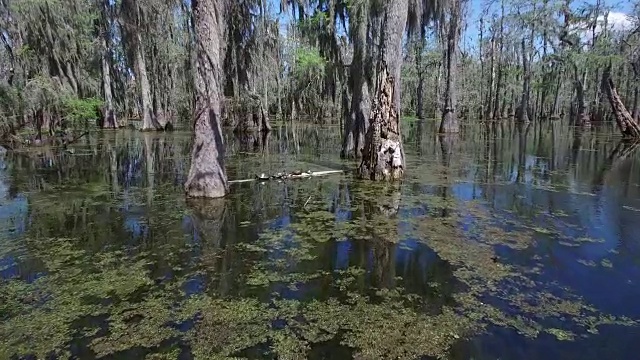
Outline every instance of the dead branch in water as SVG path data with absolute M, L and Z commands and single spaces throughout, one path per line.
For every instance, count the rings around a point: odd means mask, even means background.
M 626 108 L 617 91 L 611 77 L 611 61 L 603 73 L 602 85 L 605 90 L 617 124 L 623 136 L 636 139 L 640 139 L 640 126 L 635 121 L 632 116 Z
M 295 174 L 283 174 L 265 177 L 259 176 L 256 175 L 256 178 L 250 179 L 234 180 L 228 181 L 229 184 L 242 183 L 257 181 L 283 180 L 296 179 L 310 178 L 312 177 L 329 175 L 333 174 L 344 173 L 344 170 L 329 170 L 327 171 L 323 171 L 311 172 Z

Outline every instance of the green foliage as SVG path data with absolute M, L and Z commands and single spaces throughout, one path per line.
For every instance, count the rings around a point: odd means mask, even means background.
M 94 98 L 81 99 L 70 97 L 63 99 L 62 104 L 63 114 L 65 119 L 73 123 L 95 119 L 96 115 L 96 110 L 102 106 L 103 102 L 102 99 Z
M 326 66 L 326 61 L 320 54 L 318 48 L 302 47 L 295 50 L 295 63 L 296 65 L 294 73 L 296 77 L 307 77 L 311 75 L 319 76 L 323 74 Z
M 59 107 L 62 97 L 68 95 L 68 89 L 55 79 L 44 75 L 38 75 L 27 81 L 26 85 L 23 90 L 25 102 L 26 102 L 30 111 L 34 112 L 39 109 L 44 109 Z
M 298 25 L 302 31 L 312 31 L 322 26 L 325 22 L 329 20 L 328 15 L 324 12 L 319 11 L 314 13 L 311 17 L 301 20 Z
M 325 78 L 327 74 L 327 62 L 320 53 L 319 48 L 303 46 L 295 49 L 293 54 L 294 66 L 291 74 L 292 80 L 291 97 L 297 100 L 295 101 L 302 106 L 305 113 L 319 115 L 323 113 L 322 108 L 325 101 L 322 96 L 324 92 Z
M 0 85 L 0 118 L 3 118 L 17 112 L 22 107 L 22 103 L 20 97 L 20 93 L 16 88 L 2 85 Z

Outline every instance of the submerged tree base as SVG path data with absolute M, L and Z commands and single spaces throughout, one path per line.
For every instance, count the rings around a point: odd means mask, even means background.
M 193 3 L 194 24 L 198 51 L 196 65 L 194 113 L 194 138 L 191 153 L 191 163 L 189 172 L 185 185 L 185 192 L 188 197 L 195 197 L 218 198 L 226 195 L 228 186 L 224 163 L 225 153 L 225 146 L 221 128 L 222 104 L 223 97 L 222 62 L 225 56 L 225 47 L 221 45 L 224 40 L 224 19 L 225 7 L 222 2 L 204 2 Z
M 223 110 L 224 114 L 224 120 L 227 125 L 234 126 L 234 132 L 238 133 L 257 132 L 267 132 L 271 131 L 271 127 L 267 110 L 259 96 L 252 94 L 248 94 L 237 100 L 231 99 L 226 102 Z
M 363 151 L 363 158 L 358 172 L 360 178 L 375 180 L 394 180 L 402 178 L 404 171 L 404 159 L 399 126 L 399 112 L 394 101 L 395 91 L 393 77 L 388 73 L 387 66 L 385 64 L 379 76 L 378 89 L 371 112 L 370 125 L 365 137 L 365 145 Z
M 98 122 L 98 126 L 103 129 L 115 129 L 119 127 L 117 121 L 115 110 L 111 107 L 105 106 L 101 106 L 103 107 L 97 108 Z
M 447 108 L 444 111 L 439 129 L 439 134 L 454 134 L 460 132 L 460 128 L 456 113 L 455 113 L 454 109 Z

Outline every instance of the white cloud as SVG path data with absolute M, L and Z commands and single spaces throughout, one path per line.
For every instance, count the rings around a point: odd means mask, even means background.
M 631 31 L 637 26 L 626 13 L 620 12 L 610 12 L 606 19 L 606 29 L 610 31 L 617 32 Z M 571 26 L 573 32 L 579 34 L 582 46 L 586 46 L 591 43 L 593 34 L 591 29 L 586 22 L 585 23 Z M 605 16 L 603 14 L 597 18 L 595 33 L 597 35 L 601 33 L 605 27 Z
M 634 28 L 634 24 L 628 16 L 627 14 L 620 12 L 609 12 L 607 19 L 607 29 L 615 31 L 626 31 L 630 30 Z M 605 24 L 605 20 L 604 16 L 598 16 L 598 22 L 596 28 L 596 33 L 600 33 Z

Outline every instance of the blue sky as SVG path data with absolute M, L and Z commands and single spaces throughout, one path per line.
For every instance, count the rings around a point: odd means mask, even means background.
M 479 33 L 479 19 L 483 9 L 489 5 L 489 19 L 492 13 L 500 14 L 500 0 L 467 0 L 467 30 L 465 34 L 467 50 L 477 47 L 477 41 Z M 630 0 L 601 0 L 604 7 L 612 9 L 608 20 L 610 24 L 616 23 L 619 26 L 630 26 L 628 21 L 624 15 L 631 13 L 634 3 Z M 596 0 L 572 0 L 572 7 L 579 7 L 588 4 L 596 5 Z M 274 14 L 279 12 L 280 0 L 268 0 L 269 4 L 270 10 Z M 281 24 L 284 26 L 288 21 L 291 15 L 291 10 L 281 15 Z M 505 0 L 508 9 L 508 5 L 512 0 Z
M 467 14 L 468 29 L 465 35 L 467 38 L 467 42 L 476 42 L 479 34 L 479 21 L 482 10 L 487 4 L 493 2 L 493 6 L 490 7 L 489 14 L 495 13 L 500 14 L 500 0 L 489 1 L 485 0 L 469 0 Z M 609 18 L 610 22 L 625 22 L 623 14 L 630 14 L 633 8 L 633 3 L 629 0 L 603 0 L 601 5 L 611 8 L 611 13 Z M 597 0 L 573 0 L 573 7 L 578 7 L 587 4 L 595 5 Z M 508 4 L 510 0 L 504 0 Z

